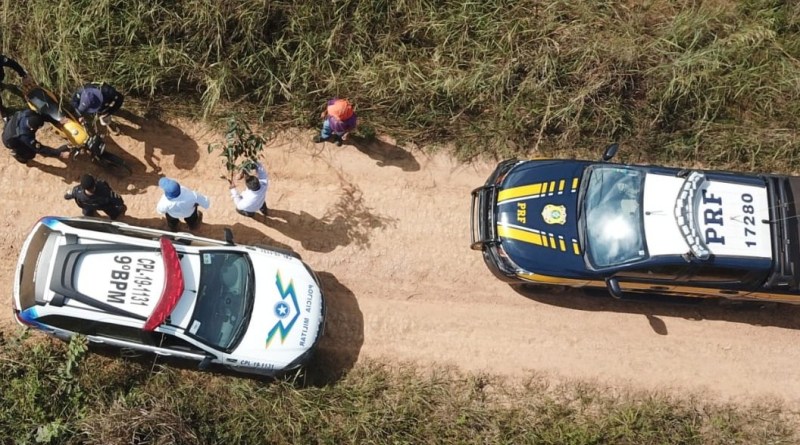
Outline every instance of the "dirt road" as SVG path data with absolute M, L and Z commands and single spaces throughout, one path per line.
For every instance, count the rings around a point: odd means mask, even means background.
M 134 119 L 122 122 L 122 135 L 113 137 L 108 150 L 125 153 L 135 172 L 126 179 L 109 178 L 112 186 L 123 194 L 130 209 L 126 222 L 160 227 L 154 208 L 160 192 L 156 185 L 159 175 L 167 175 L 211 196 L 212 207 L 206 214 L 201 234 L 221 238 L 223 226 L 231 226 L 239 242 L 272 244 L 296 249 L 322 275 L 330 306 L 328 329 L 319 354 L 334 367 L 346 368 L 363 358 L 412 360 L 423 365 L 448 364 L 472 371 L 484 371 L 518 377 L 540 372 L 554 379 L 589 379 L 617 387 L 697 393 L 722 400 L 750 401 L 773 397 L 800 407 L 800 308 L 781 306 L 763 309 L 719 306 L 714 304 L 633 303 L 572 293 L 553 295 L 521 295 L 491 276 L 478 253 L 469 250 L 469 191 L 483 182 L 494 165 L 459 165 L 443 155 L 431 156 L 383 142 L 352 145 L 310 144 L 311 131 L 287 134 L 269 147 L 266 163 L 271 179 L 268 201 L 273 216 L 266 221 L 244 218 L 234 212 L 224 180 L 222 159 L 217 153 L 207 154 L 207 143 L 221 141 L 220 135 L 198 124 L 174 124 Z M 31 168 L 18 164 L 4 151 L 0 157 L 0 175 L 4 191 L 1 240 L 5 255 L 0 264 L 0 277 L 9 294 L 16 256 L 28 228 L 43 214 L 78 215 L 78 209 L 61 197 L 86 169 L 108 177 L 94 166 L 77 160 L 67 166 L 58 160 L 42 159 Z M 11 327 L 10 310 L 3 310 L 0 324 Z

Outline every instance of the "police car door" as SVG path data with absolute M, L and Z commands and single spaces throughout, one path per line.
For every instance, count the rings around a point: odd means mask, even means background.
M 677 291 L 678 284 L 678 280 L 686 274 L 688 270 L 687 266 L 679 264 L 677 265 L 665 265 L 644 267 L 622 271 L 616 274 L 615 276 L 623 293 L 635 292 L 638 293 L 671 293 Z

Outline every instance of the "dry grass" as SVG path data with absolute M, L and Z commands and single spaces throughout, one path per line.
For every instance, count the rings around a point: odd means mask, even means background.
M 464 1 L 443 0 L 301 2 L 184 0 L 165 2 L 110 0 L 49 2 L 30 0 L 20 7 L 2 7 L 3 50 L 29 67 L 35 74 L 65 92 L 86 80 L 106 80 L 151 103 L 166 99 L 187 101 L 196 115 L 224 114 L 232 107 L 281 125 L 316 126 L 319 106 L 326 97 L 343 94 L 356 102 L 366 132 L 386 132 L 401 141 L 435 145 L 453 143 L 459 157 L 567 154 L 592 157 L 611 139 L 629 147 L 629 158 L 652 162 L 683 160 L 733 168 L 793 171 L 800 165 L 793 154 L 800 146 L 796 117 L 800 111 L 800 11 L 798 3 L 773 0 L 719 1 L 674 0 L 666 1 Z
M 532 376 L 526 384 L 512 385 L 490 375 L 465 375 L 446 368 L 423 372 L 409 366 L 367 363 L 357 366 L 339 381 L 315 385 L 314 368 L 305 375 L 269 382 L 209 374 L 88 354 L 81 342 L 29 341 L 15 334 L 3 343 L 0 361 L 0 427 L 3 443 L 176 444 L 257 443 L 560 444 L 797 444 L 797 416 L 778 405 L 729 406 L 650 393 L 615 392 L 576 381 L 554 386 L 541 376 Z

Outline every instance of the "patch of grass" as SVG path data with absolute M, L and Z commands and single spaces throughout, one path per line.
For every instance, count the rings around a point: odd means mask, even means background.
M 512 385 L 490 375 L 464 374 L 440 368 L 425 373 L 411 366 L 392 366 L 371 362 L 356 366 L 341 381 L 321 386 L 306 385 L 301 375 L 268 382 L 140 364 L 85 352 L 85 342 L 32 341 L 23 334 L 14 334 L 3 346 L 0 358 L 0 427 L 6 440 L 22 443 L 170 443 L 181 444 L 216 443 L 284 443 L 577 444 L 789 444 L 798 443 L 797 418 L 777 404 L 738 407 L 670 397 L 653 393 L 616 393 L 577 381 L 555 386 L 542 377 L 532 376 L 527 383 Z
M 225 115 L 230 107 L 278 125 L 317 126 L 318 107 L 327 97 L 346 96 L 356 104 L 361 121 L 377 132 L 422 146 L 452 145 L 459 158 L 568 154 L 591 158 L 612 139 L 641 151 L 633 155 L 647 162 L 671 162 L 676 150 L 689 162 L 713 163 L 719 160 L 734 168 L 794 171 L 800 164 L 791 154 L 800 148 L 796 116 L 800 110 L 800 11 L 798 3 L 772 0 L 718 1 L 671 0 L 660 2 L 533 0 L 361 2 L 356 0 L 275 2 L 184 0 L 175 1 L 77 0 L 56 3 L 32 0 L 18 7 L 4 7 L 0 20 L 3 51 L 21 60 L 36 76 L 65 93 L 87 80 L 105 80 L 149 103 L 186 101 L 188 114 L 204 116 Z

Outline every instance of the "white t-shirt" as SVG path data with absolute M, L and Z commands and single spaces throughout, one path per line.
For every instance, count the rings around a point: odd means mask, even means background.
M 265 202 L 269 182 L 267 173 L 262 164 L 257 162 L 257 176 L 259 180 L 260 186 L 259 190 L 253 191 L 247 188 L 240 194 L 236 188 L 231 188 L 230 192 L 237 209 L 246 212 L 257 212 Z
M 209 198 L 203 195 L 181 185 L 180 188 L 181 191 L 178 197 L 170 199 L 163 194 L 158 203 L 156 209 L 159 214 L 168 214 L 174 218 L 185 218 L 189 217 L 194 213 L 196 204 L 206 209 L 210 206 Z

